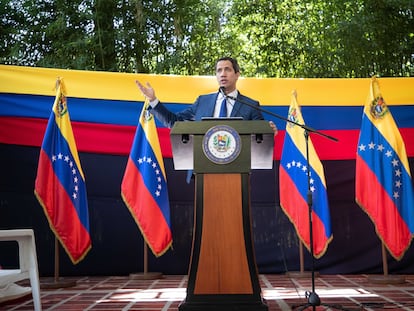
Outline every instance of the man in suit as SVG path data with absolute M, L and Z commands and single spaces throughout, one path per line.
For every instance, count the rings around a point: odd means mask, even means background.
M 215 69 L 216 77 L 220 88 L 229 97 L 225 98 L 221 91 L 213 93 L 199 96 L 193 105 L 178 113 L 174 113 L 168 110 L 157 98 L 154 90 L 148 82 L 145 86 L 138 81 L 135 82 L 144 96 L 150 101 L 151 113 L 167 127 L 172 127 L 176 121 L 183 121 L 187 120 L 194 121 L 199 121 L 204 117 L 240 117 L 246 120 L 264 120 L 261 111 L 242 103 L 247 103 L 260 108 L 259 102 L 243 95 L 238 91 L 236 86 L 240 73 L 240 68 L 235 58 L 223 57 L 216 62 Z M 277 132 L 276 126 L 270 121 L 270 126 Z

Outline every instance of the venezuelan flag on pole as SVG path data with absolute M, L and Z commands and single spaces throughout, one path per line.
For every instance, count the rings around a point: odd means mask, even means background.
M 37 176 L 35 182 L 35 195 L 43 208 L 51 229 L 63 247 L 73 263 L 76 264 L 84 258 L 91 247 L 91 241 L 89 231 L 89 221 L 87 195 L 84 175 L 81 166 L 73 133 L 64 89 L 63 82 L 60 78 L 57 82 L 57 92 L 52 111 L 48 123 L 41 148 L 38 165 Z
M 369 94 L 364 108 L 356 158 L 356 201 L 365 212 L 369 215 L 375 226 L 377 234 L 393 257 L 397 260 L 401 259 L 411 243 L 414 231 L 414 201 L 413 186 L 405 146 L 398 128 L 388 107 L 382 96 L 377 79 L 373 77 L 371 81 Z
M 312 216 L 313 238 L 313 251 L 314 257 L 319 258 L 326 252 L 328 245 L 332 238 L 329 208 L 327 197 L 327 191 L 323 167 L 309 136 L 309 161 L 310 167 L 307 166 L 305 133 L 303 128 L 288 122 L 286 126 L 286 133 L 283 146 L 279 170 L 279 179 L 280 203 L 283 210 L 295 227 L 299 238 L 310 251 L 309 209 L 307 200 L 308 186 L 308 171 L 310 174 L 310 189 L 312 193 Z M 291 99 L 291 103 L 288 114 L 288 119 L 300 124 L 305 124 L 294 92 Z
M 154 119 L 153 115 L 147 110 L 148 103 L 145 103 L 142 110 L 124 175 L 121 186 L 121 194 L 124 201 L 130 211 L 140 230 L 147 244 L 155 256 L 160 256 L 166 252 L 172 243 L 172 235 L 170 227 L 170 213 L 168 191 L 163 160 Z

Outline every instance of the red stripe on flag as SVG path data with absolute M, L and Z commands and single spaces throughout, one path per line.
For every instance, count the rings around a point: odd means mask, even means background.
M 401 258 L 410 245 L 411 237 L 409 229 L 404 220 L 400 215 L 394 203 L 378 181 L 376 176 L 366 164 L 364 160 L 357 156 L 356 167 L 357 174 L 356 179 L 356 198 L 358 203 L 361 207 L 369 216 L 375 225 L 377 233 L 391 253 L 395 254 L 395 258 Z M 371 182 L 362 183 L 363 180 Z M 392 230 L 392 228 L 398 228 L 398 230 Z
M 143 235 L 149 247 L 152 245 L 152 250 L 155 255 L 161 255 L 170 247 L 172 238 L 170 229 L 157 203 L 154 199 L 152 195 L 148 190 L 141 174 L 131 159 L 129 157 L 121 188 L 121 192 L 124 198 L 124 201 L 129 203 L 128 207 Z
M 300 238 L 310 251 L 309 213 L 309 208 L 307 202 L 297 190 L 296 186 L 284 168 L 280 167 L 279 172 L 280 188 L 280 198 L 281 206 L 287 214 L 292 223 L 293 223 Z M 312 220 L 314 252 L 314 256 L 318 258 L 323 254 L 327 246 L 327 241 L 326 234 L 323 223 L 315 212 L 312 210 Z
M 72 203 L 71 199 L 55 174 L 49 158 L 45 152 L 41 149 L 39 159 L 38 174 L 35 183 L 35 192 L 40 201 L 48 220 L 51 229 L 56 235 L 74 263 L 79 262 L 86 254 L 91 245 L 88 232 L 81 223 L 75 208 Z
M 77 146 L 78 152 L 85 152 L 105 154 L 128 155 L 131 148 L 136 129 L 136 126 L 130 126 L 107 124 L 101 124 L 81 122 L 75 122 L 71 121 L 72 127 Z M 47 119 L 30 118 L 0 117 L 0 143 L 13 144 L 27 146 L 41 146 L 48 121 Z M 170 139 L 170 130 L 167 128 L 158 128 L 157 130 L 160 141 L 160 145 L 163 156 L 168 158 L 172 158 L 172 149 Z
M 72 126 L 77 146 L 79 152 L 101 153 L 105 154 L 128 155 L 130 151 L 136 128 L 136 126 L 130 126 L 110 124 L 102 124 L 83 122 L 76 122 L 72 121 Z M 0 117 L 0 143 L 12 144 L 28 146 L 41 146 L 47 123 L 47 119 L 30 118 Z M 320 131 L 323 133 L 337 138 L 338 142 L 331 141 L 319 135 L 311 133 L 312 141 L 320 159 L 323 160 L 338 160 L 355 159 L 359 135 L 359 130 L 339 130 Z M 170 139 L 170 129 L 166 128 L 157 128 L 162 153 L 163 157 L 172 158 L 172 151 Z M 414 141 L 414 128 L 401 128 L 400 132 L 405 143 L 408 157 L 414 157 L 414 143 L 409 143 Z M 285 130 L 279 130 L 279 134 L 275 138 L 274 159 L 279 160 L 281 156 L 282 148 L 285 134 Z

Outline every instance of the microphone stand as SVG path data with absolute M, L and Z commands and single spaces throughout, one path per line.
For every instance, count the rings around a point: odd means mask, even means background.
M 311 292 L 307 291 L 305 292 L 305 296 L 307 299 L 307 303 L 295 306 L 292 306 L 292 309 L 299 308 L 298 310 L 304 310 L 310 307 L 315 311 L 317 306 L 324 306 L 339 310 L 351 311 L 339 305 L 331 305 L 322 303 L 320 298 L 315 290 L 314 252 L 313 247 L 313 230 L 312 211 L 313 201 L 311 189 L 311 184 L 310 169 L 307 172 L 307 184 L 308 188 L 307 193 L 308 215 L 309 223 L 310 247 L 311 261 L 311 285 L 312 287 Z M 233 100 L 265 113 L 304 129 L 304 133 L 306 145 L 306 157 L 307 167 L 310 167 L 309 154 L 309 133 L 314 133 L 336 142 L 338 141 L 338 139 L 329 135 L 327 135 L 308 126 L 299 123 L 279 115 L 247 102 L 225 94 L 225 89 L 221 86 L 219 91 L 226 97 Z
M 227 99 L 231 99 L 235 101 L 259 111 L 270 115 L 284 121 L 295 125 L 300 127 L 304 129 L 305 131 L 318 134 L 327 138 L 333 141 L 338 141 L 338 139 L 329 135 L 323 133 L 318 131 L 317 130 L 305 125 L 306 124 L 301 124 L 289 119 L 272 112 L 262 108 L 261 106 L 257 106 L 247 102 L 239 99 L 236 97 L 230 96 L 226 94 L 225 95 L 224 88 L 220 86 L 219 92 L 223 94 Z M 307 139 L 306 135 L 305 138 Z

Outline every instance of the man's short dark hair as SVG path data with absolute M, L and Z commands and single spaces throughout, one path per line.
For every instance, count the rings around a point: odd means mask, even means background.
M 230 61 L 232 64 L 233 68 L 235 72 L 235 73 L 240 72 L 240 68 L 238 63 L 237 60 L 231 57 L 223 57 L 219 59 L 218 59 L 215 66 L 215 71 L 217 68 L 217 66 L 218 62 L 223 61 Z

